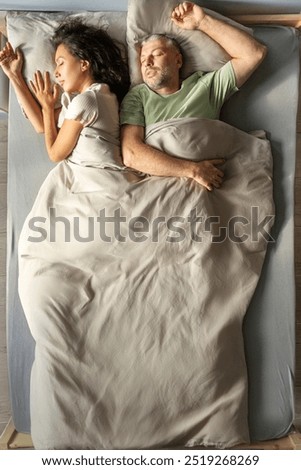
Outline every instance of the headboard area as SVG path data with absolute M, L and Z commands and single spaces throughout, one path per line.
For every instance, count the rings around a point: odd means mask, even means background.
M 17 10 L 56 11 L 79 10 L 102 11 L 127 11 L 128 0 L 116 0 L 112 1 L 102 0 L 85 0 L 85 3 L 81 0 L 50 0 L 41 2 L 40 0 L 23 0 L 13 1 L 5 1 L 0 3 L 1 10 Z M 260 0 L 203 0 L 200 4 L 205 7 L 216 10 L 225 15 L 240 14 L 287 14 L 300 13 L 300 0 Z

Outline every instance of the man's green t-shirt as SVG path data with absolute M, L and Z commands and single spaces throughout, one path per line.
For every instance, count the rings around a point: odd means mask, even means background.
M 145 126 L 170 119 L 185 117 L 196 117 L 212 119 L 218 119 L 223 103 L 237 90 L 234 72 L 231 61 L 216 71 L 207 73 L 201 72 L 196 72 L 182 82 L 181 87 L 177 92 L 169 95 L 161 95 L 153 91 L 145 84 L 141 84 L 134 87 L 130 90 L 124 99 L 121 106 L 120 119 L 121 124 L 128 124 Z

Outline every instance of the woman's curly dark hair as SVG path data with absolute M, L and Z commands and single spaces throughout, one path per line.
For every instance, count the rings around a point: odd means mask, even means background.
M 98 83 L 105 83 L 109 86 L 111 91 L 116 94 L 119 102 L 123 99 L 129 88 L 130 82 L 128 68 L 126 63 L 122 56 L 121 51 L 118 46 L 105 30 L 95 26 L 86 24 L 79 19 L 71 19 L 63 22 L 55 31 L 52 40 L 55 50 L 61 43 L 66 47 L 72 55 L 82 60 L 87 60 L 90 64 L 93 79 Z

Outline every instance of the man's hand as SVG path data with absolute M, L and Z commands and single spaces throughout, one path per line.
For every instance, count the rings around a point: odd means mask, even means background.
M 230 56 L 236 80 L 236 86 L 240 88 L 264 59 L 267 51 L 266 47 L 245 31 L 240 29 L 225 21 L 214 17 L 206 13 L 201 7 L 190 2 L 184 2 L 175 7 L 172 13 L 171 20 L 180 28 L 188 30 L 198 30 L 204 33 L 223 48 Z
M 215 188 L 219 188 L 222 184 L 224 174 L 217 166 L 224 164 L 226 160 L 222 159 L 218 159 L 206 160 L 200 162 L 196 162 L 193 166 L 192 177 L 195 181 L 203 186 L 208 190 L 211 191 Z
M 199 6 L 191 2 L 184 2 L 175 7 L 171 16 L 172 21 L 179 27 L 183 29 L 189 30 L 193 30 L 200 29 L 200 25 L 203 20 L 205 16 L 204 10 Z
M 159 176 L 185 177 L 193 179 L 198 183 L 210 191 L 221 186 L 224 174 L 218 167 L 226 162 L 223 158 L 219 158 L 197 162 L 189 160 L 174 157 L 151 146 L 145 143 L 145 130 L 143 126 L 126 124 L 121 127 L 121 136 L 123 159 L 125 165 L 129 167 L 150 175 Z

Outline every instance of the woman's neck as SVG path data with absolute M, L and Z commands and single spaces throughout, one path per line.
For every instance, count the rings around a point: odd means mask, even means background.
M 79 92 L 80 93 L 82 93 L 88 89 L 94 82 L 93 78 L 90 77 L 83 81 L 83 82 L 80 87 Z

